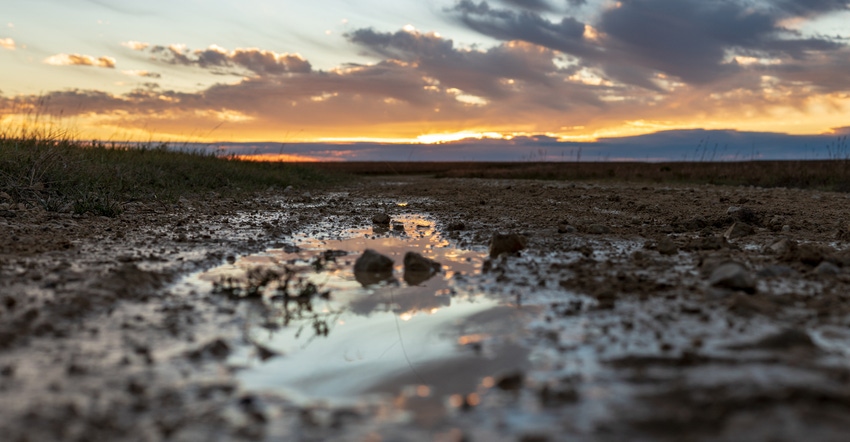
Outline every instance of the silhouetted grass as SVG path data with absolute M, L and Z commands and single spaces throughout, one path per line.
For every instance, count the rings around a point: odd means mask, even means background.
M 394 163 L 378 162 L 320 163 L 315 166 L 324 170 L 359 175 L 431 175 L 437 177 L 558 180 L 612 180 L 648 183 L 673 183 L 739 185 L 767 187 L 812 188 L 845 192 L 850 192 L 850 160 L 845 158 L 826 160 L 709 162 L 671 162 L 665 163 L 619 162 L 420 162 Z
M 198 151 L 182 152 L 170 150 L 166 144 L 128 145 L 107 145 L 99 143 L 82 143 L 71 139 L 61 132 L 48 134 L 21 131 L 0 133 L 0 190 L 15 202 L 40 205 L 49 211 L 70 210 L 77 213 L 87 212 L 107 216 L 115 216 L 122 212 L 122 204 L 129 201 L 173 201 L 181 197 L 213 192 L 226 196 L 242 196 L 269 188 L 284 189 L 287 185 L 316 186 L 332 182 L 330 175 L 305 165 L 294 165 L 290 163 L 264 163 L 238 160 L 232 157 L 224 158 Z

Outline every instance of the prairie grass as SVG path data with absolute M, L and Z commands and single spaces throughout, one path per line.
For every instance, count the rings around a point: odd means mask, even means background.
M 107 144 L 96 142 L 85 143 L 74 140 L 61 131 L 35 133 L 21 130 L 0 132 L 0 192 L 5 193 L 0 200 L 9 199 L 14 203 L 37 204 L 49 211 L 71 210 L 76 213 L 91 213 L 110 217 L 120 214 L 124 203 L 132 201 L 152 201 L 171 202 L 180 198 L 212 192 L 227 196 L 242 196 L 271 188 L 281 190 L 290 185 L 314 187 L 340 180 L 338 175 L 333 178 L 306 165 L 294 165 L 290 163 L 263 163 L 239 160 L 233 157 L 220 157 L 200 151 L 185 152 L 172 150 L 165 144 Z
M 633 162 L 411 162 L 383 163 L 379 162 L 317 163 L 315 167 L 332 172 L 359 175 L 429 175 L 437 177 L 563 180 L 598 180 L 627 181 L 639 183 L 677 183 L 799 188 L 806 188 L 850 192 L 850 158 L 825 160 L 706 162 L 679 162 L 657 163 Z

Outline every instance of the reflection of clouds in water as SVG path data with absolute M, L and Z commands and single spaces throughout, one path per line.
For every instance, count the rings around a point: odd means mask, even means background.
M 378 293 L 354 300 L 348 306 L 348 310 L 357 315 L 367 315 L 375 311 L 386 311 L 388 306 L 396 314 L 409 313 L 413 313 L 421 311 L 430 311 L 451 305 L 451 297 L 447 295 L 438 295 L 432 290 L 424 291 L 419 293 L 392 289 L 389 288 Z M 384 306 L 383 310 L 378 308 Z

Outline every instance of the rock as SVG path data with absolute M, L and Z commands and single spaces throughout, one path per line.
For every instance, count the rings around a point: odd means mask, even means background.
M 780 265 L 770 265 L 758 271 L 757 276 L 765 278 L 780 277 L 788 277 L 793 276 L 796 272 L 791 267 Z
M 389 226 L 391 219 L 389 215 L 385 213 L 381 213 L 373 216 L 372 219 L 373 224 L 375 224 L 385 226 Z
M 587 233 L 594 234 L 607 234 L 611 232 L 610 228 L 604 225 L 600 224 L 591 224 L 586 227 L 586 229 Z
M 440 271 L 441 267 L 441 264 L 414 252 L 407 252 L 404 257 L 403 263 L 405 272 L 417 272 L 434 273 Z
M 515 391 L 519 390 L 522 386 L 524 382 L 524 374 L 521 372 L 515 372 L 502 376 L 496 381 L 495 385 L 500 389 L 508 391 Z
M 842 223 L 838 228 L 835 234 L 835 239 L 842 241 L 850 241 L 850 227 L 846 223 Z
M 366 249 L 360 257 L 355 261 L 354 268 L 354 273 L 361 273 L 365 272 L 372 273 L 381 273 L 392 272 L 394 264 L 394 261 L 390 258 L 379 253 L 371 249 Z
M 678 253 L 678 247 L 674 241 L 669 237 L 665 237 L 660 240 L 656 246 L 657 251 L 663 255 L 673 255 Z
M 797 249 L 797 242 L 787 238 L 783 238 L 774 242 L 769 246 L 767 247 L 767 251 L 774 254 L 779 255 L 783 255 Z
M 815 244 L 808 243 L 806 244 L 801 244 L 788 249 L 782 254 L 781 259 L 786 262 L 799 262 L 813 267 L 816 266 L 826 259 L 831 253 L 831 249 Z
M 760 225 L 760 218 L 758 213 L 751 209 L 744 207 L 738 207 L 732 206 L 727 211 L 727 215 L 736 221 L 745 222 L 743 223 L 751 224 Z
M 739 221 L 730 226 L 724 234 L 724 237 L 729 240 L 735 239 L 750 235 L 754 233 L 753 227 L 743 222 Z
M 393 223 L 392 227 L 393 231 L 400 232 L 404 232 L 404 225 L 401 223 Z
M 709 284 L 715 287 L 743 291 L 747 293 L 755 293 L 756 289 L 756 282 L 744 266 L 737 262 L 729 261 L 719 266 L 713 270 L 709 278 Z
M 288 185 L 283 191 L 285 194 L 289 194 L 293 193 L 295 189 L 294 188 L 292 185 Z
M 712 235 L 711 236 L 696 238 L 692 240 L 688 243 L 687 248 L 691 250 L 719 250 L 728 247 L 728 243 L 724 237 Z
M 677 223 L 674 225 L 678 231 L 698 231 L 708 226 L 709 222 L 705 218 L 701 216 L 697 216 L 693 218 L 683 222 Z
M 231 354 L 231 347 L 227 342 L 220 338 L 217 338 L 197 348 L 186 353 L 188 357 L 193 360 L 197 360 L 209 357 L 220 360 L 224 359 Z
M 454 221 L 447 224 L 446 229 L 448 231 L 458 231 L 465 230 L 465 224 L 461 221 Z
M 371 249 L 366 249 L 360 257 L 355 261 L 354 270 L 355 279 L 365 287 L 385 281 L 389 281 L 393 279 L 393 271 L 394 261 L 389 257 L 382 255 Z
M 818 275 L 823 276 L 833 276 L 837 275 L 841 273 L 841 269 L 836 265 L 828 261 L 823 261 L 818 265 L 814 268 L 813 272 Z
M 503 253 L 514 254 L 525 248 L 527 244 L 527 240 L 525 236 L 514 233 L 503 234 L 499 233 L 495 233 L 492 237 L 489 244 L 489 253 L 491 258 L 495 258 Z
M 574 226 L 567 224 L 563 223 L 558 225 L 558 233 L 575 233 L 577 230 Z
M 786 350 L 798 349 L 817 350 L 818 348 L 807 332 L 797 329 L 789 328 L 768 336 L 758 341 L 753 343 L 730 346 L 733 349 L 753 349 L 776 350 Z
M 404 269 L 403 280 L 409 285 L 413 286 L 418 285 L 426 281 L 435 275 L 441 268 L 441 264 L 414 252 L 406 252 L 404 259 Z

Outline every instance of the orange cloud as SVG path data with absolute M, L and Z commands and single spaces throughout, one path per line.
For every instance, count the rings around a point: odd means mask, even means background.
M 161 78 L 161 74 L 153 72 L 150 72 L 146 70 L 122 70 L 121 72 L 126 75 L 131 76 L 151 78 Z
M 104 56 L 97 58 L 88 55 L 74 54 L 58 54 L 47 58 L 43 61 L 47 64 L 58 66 L 91 66 L 111 69 L 116 67 L 116 61 L 113 57 Z
M 16 46 L 15 41 L 11 38 L 0 38 L 0 48 L 6 49 L 9 50 L 15 50 Z
M 144 42 L 132 41 L 128 41 L 126 42 L 122 42 L 121 45 L 129 48 L 135 50 L 140 51 L 145 49 L 149 47 L 150 45 L 151 44 Z

